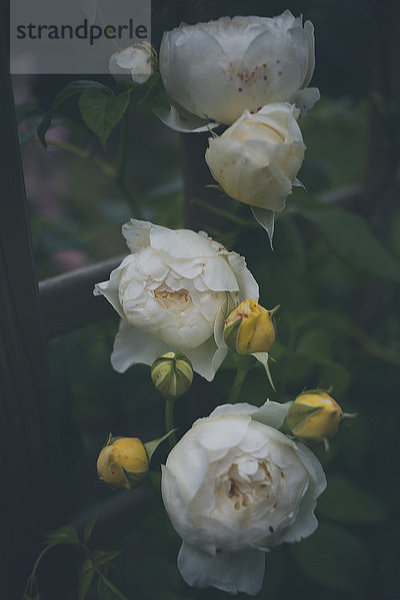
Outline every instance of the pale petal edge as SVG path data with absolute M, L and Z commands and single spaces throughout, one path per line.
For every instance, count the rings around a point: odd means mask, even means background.
M 178 566 L 183 578 L 188 585 L 194 587 L 206 587 L 211 586 L 231 594 L 242 592 L 252 595 L 256 594 L 260 591 L 263 581 L 265 566 L 265 556 L 262 550 L 250 550 L 230 552 L 223 550 L 219 552 L 214 556 L 199 550 L 183 542 L 178 557 Z

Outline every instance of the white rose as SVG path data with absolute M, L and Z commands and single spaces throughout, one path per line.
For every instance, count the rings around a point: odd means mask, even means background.
M 245 111 L 241 117 L 219 137 L 215 136 L 209 139 L 209 147 L 206 152 L 205 159 L 214 177 L 226 193 L 235 199 L 255 207 L 276 211 L 280 211 L 284 208 L 287 195 L 291 193 L 292 187 L 304 157 L 305 147 L 300 129 L 297 123 L 298 109 L 288 103 L 274 103 L 265 106 L 255 114 Z
M 172 230 L 146 222 L 133 219 L 122 227 L 123 234 L 132 253 L 123 260 L 120 266 L 111 273 L 109 281 L 95 285 L 95 294 L 103 294 L 122 318 L 111 358 L 113 368 L 122 373 L 133 364 L 140 363 L 151 365 L 158 356 L 172 350 L 178 350 L 185 354 L 192 363 L 193 369 L 208 380 L 212 380 L 227 352 L 223 337 L 223 326 L 225 318 L 233 307 L 246 298 L 258 299 L 259 293 L 258 285 L 247 268 L 245 260 L 235 252 L 228 252 L 225 247 L 209 238 L 204 232 L 198 233 L 188 230 Z
M 109 61 L 109 71 L 114 75 L 129 75 L 135 83 L 144 83 L 150 76 L 154 70 L 155 56 L 155 52 L 151 45 L 147 42 L 142 42 L 128 47 L 121 51 L 115 52 L 111 57 Z
M 317 88 L 306 88 L 312 77 L 315 65 L 313 24 L 307 20 L 303 28 L 302 17 L 295 18 L 288 10 L 276 18 L 250 16 L 224 17 L 214 21 L 192 25 L 181 24 L 178 28 L 163 34 L 159 58 L 162 81 L 173 105 L 169 114 L 158 114 L 167 124 L 178 130 L 192 129 L 211 120 L 229 125 L 239 118 L 245 109 L 256 112 L 260 107 L 273 102 L 285 102 L 296 103 L 302 111 L 306 111 L 321 97 Z M 190 115 L 196 115 L 198 120 L 191 123 Z
M 314 513 L 316 499 L 326 486 L 326 479 L 320 463 L 310 450 L 277 430 L 281 426 L 291 403 L 283 404 L 267 401 L 261 409 L 247 404 L 225 405 L 217 407 L 208 418 L 199 419 L 170 452 L 162 474 L 162 493 L 165 506 L 174 527 L 183 540 L 178 557 L 178 567 L 187 584 L 198 587 L 212 586 L 231 593 L 242 592 L 256 594 L 261 588 L 264 572 L 265 552 L 283 542 L 293 542 L 310 535 L 318 526 Z

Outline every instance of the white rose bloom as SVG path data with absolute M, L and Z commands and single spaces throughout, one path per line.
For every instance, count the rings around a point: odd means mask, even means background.
M 177 130 L 206 130 L 198 126 L 213 120 L 219 123 L 230 125 L 241 116 L 245 109 L 255 112 L 267 103 L 278 102 L 296 103 L 303 113 L 321 97 L 317 88 L 307 88 L 313 74 L 315 65 L 313 24 L 307 20 L 303 28 L 302 17 L 295 18 L 288 10 L 277 17 L 271 18 L 250 16 L 224 17 L 214 21 L 192 25 L 183 24 L 169 32 L 164 33 L 159 54 L 160 72 L 164 85 L 173 105 L 170 112 L 157 115 L 167 124 Z
M 110 275 L 110 280 L 96 285 L 94 293 L 104 295 L 121 317 L 120 329 L 116 337 L 111 360 L 114 369 L 122 373 L 133 364 L 140 363 L 151 365 L 157 357 L 169 351 L 178 350 L 187 356 L 192 363 L 194 370 L 211 382 L 228 350 L 223 340 L 223 329 L 224 319 L 237 304 L 247 298 L 258 300 L 259 289 L 243 258 L 234 252 L 228 252 L 225 247 L 213 240 L 204 233 L 198 233 L 188 230 L 172 230 L 146 222 L 133 219 L 122 227 L 122 231 L 131 252 Z
M 230 593 L 243 592 L 254 595 L 260 590 L 264 574 L 265 552 L 283 542 L 293 542 L 310 535 L 318 527 L 314 513 L 316 499 L 326 487 L 326 479 L 320 463 L 310 450 L 277 430 L 281 426 L 291 403 L 283 404 L 267 401 L 261 409 L 247 404 L 225 405 L 217 407 L 208 418 L 199 419 L 170 452 L 162 474 L 162 493 L 165 506 L 174 527 L 183 540 L 178 557 L 178 567 L 187 585 L 199 587 L 213 586 Z
M 155 52 L 151 45 L 147 42 L 142 42 L 128 47 L 121 51 L 115 52 L 111 57 L 109 61 L 109 71 L 114 75 L 129 75 L 135 83 L 144 83 L 150 76 L 154 70 L 155 56 Z
M 256 113 L 251 115 L 247 109 L 240 118 L 219 137 L 215 136 L 209 139 L 209 147 L 206 151 L 205 158 L 213 176 L 228 195 L 251 206 L 280 212 L 284 208 L 287 195 L 291 193 L 292 187 L 304 157 L 305 147 L 300 129 L 297 123 L 298 111 L 295 106 L 285 103 L 274 103 L 265 106 Z

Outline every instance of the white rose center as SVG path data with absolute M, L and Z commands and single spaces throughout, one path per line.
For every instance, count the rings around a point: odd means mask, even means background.
M 153 291 L 153 295 L 158 304 L 164 309 L 176 313 L 183 313 L 187 308 L 191 308 L 193 305 L 192 299 L 188 290 L 182 289 L 175 291 L 165 286 L 160 286 Z
M 189 259 L 184 263 L 182 259 L 175 259 L 150 247 L 147 247 L 130 256 L 121 274 L 119 285 L 119 298 L 126 320 L 134 327 L 145 334 L 155 337 L 174 349 L 185 349 L 198 347 L 213 336 L 215 319 L 226 300 L 226 293 L 222 291 L 214 291 L 209 289 L 201 271 L 197 267 L 196 262 Z M 185 277 L 186 272 L 194 277 Z M 178 272 L 184 271 L 183 276 Z
M 257 459 L 249 455 L 242 455 L 234 460 L 228 471 L 217 479 L 215 491 L 217 509 L 225 512 L 227 506 L 235 511 L 239 511 L 253 507 L 262 502 L 269 500 L 268 504 L 271 510 L 275 509 L 277 505 L 277 495 L 279 492 L 281 482 L 285 477 L 283 471 L 274 465 L 267 459 Z

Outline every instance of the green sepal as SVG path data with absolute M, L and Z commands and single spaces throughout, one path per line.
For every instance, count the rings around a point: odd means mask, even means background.
M 267 352 L 257 352 L 251 354 L 255 359 L 263 365 L 268 378 L 270 384 L 273 390 L 276 392 L 276 389 L 274 385 L 270 371 L 268 362 L 269 356 Z
M 295 432 L 297 428 L 303 424 L 311 415 L 321 411 L 324 407 L 304 407 L 304 405 L 295 405 L 295 403 L 290 407 L 290 411 L 285 419 L 283 424 L 281 430 L 291 434 L 295 436 L 297 434 Z M 290 426 L 288 420 L 288 416 L 290 420 Z
M 144 443 L 144 446 L 148 457 L 149 463 L 150 463 L 152 456 L 160 444 L 176 431 L 177 431 L 177 429 L 173 429 L 161 437 L 156 439 L 149 442 Z
M 228 347 L 228 348 L 234 352 L 237 352 L 237 342 L 239 331 L 240 326 L 242 322 L 242 318 L 238 316 L 238 318 L 234 320 L 230 324 L 226 323 L 224 329 L 223 335 L 225 343 Z
M 273 250 L 273 240 L 275 217 L 275 211 L 258 207 L 251 206 L 251 208 L 253 215 L 259 224 L 264 228 L 267 233 L 270 244 L 271 250 Z
M 137 487 L 143 481 L 147 474 L 148 470 L 148 469 L 142 470 L 144 471 L 139 471 L 134 473 L 127 470 L 123 468 L 123 472 L 127 480 L 129 485 L 129 489 L 131 489 Z

